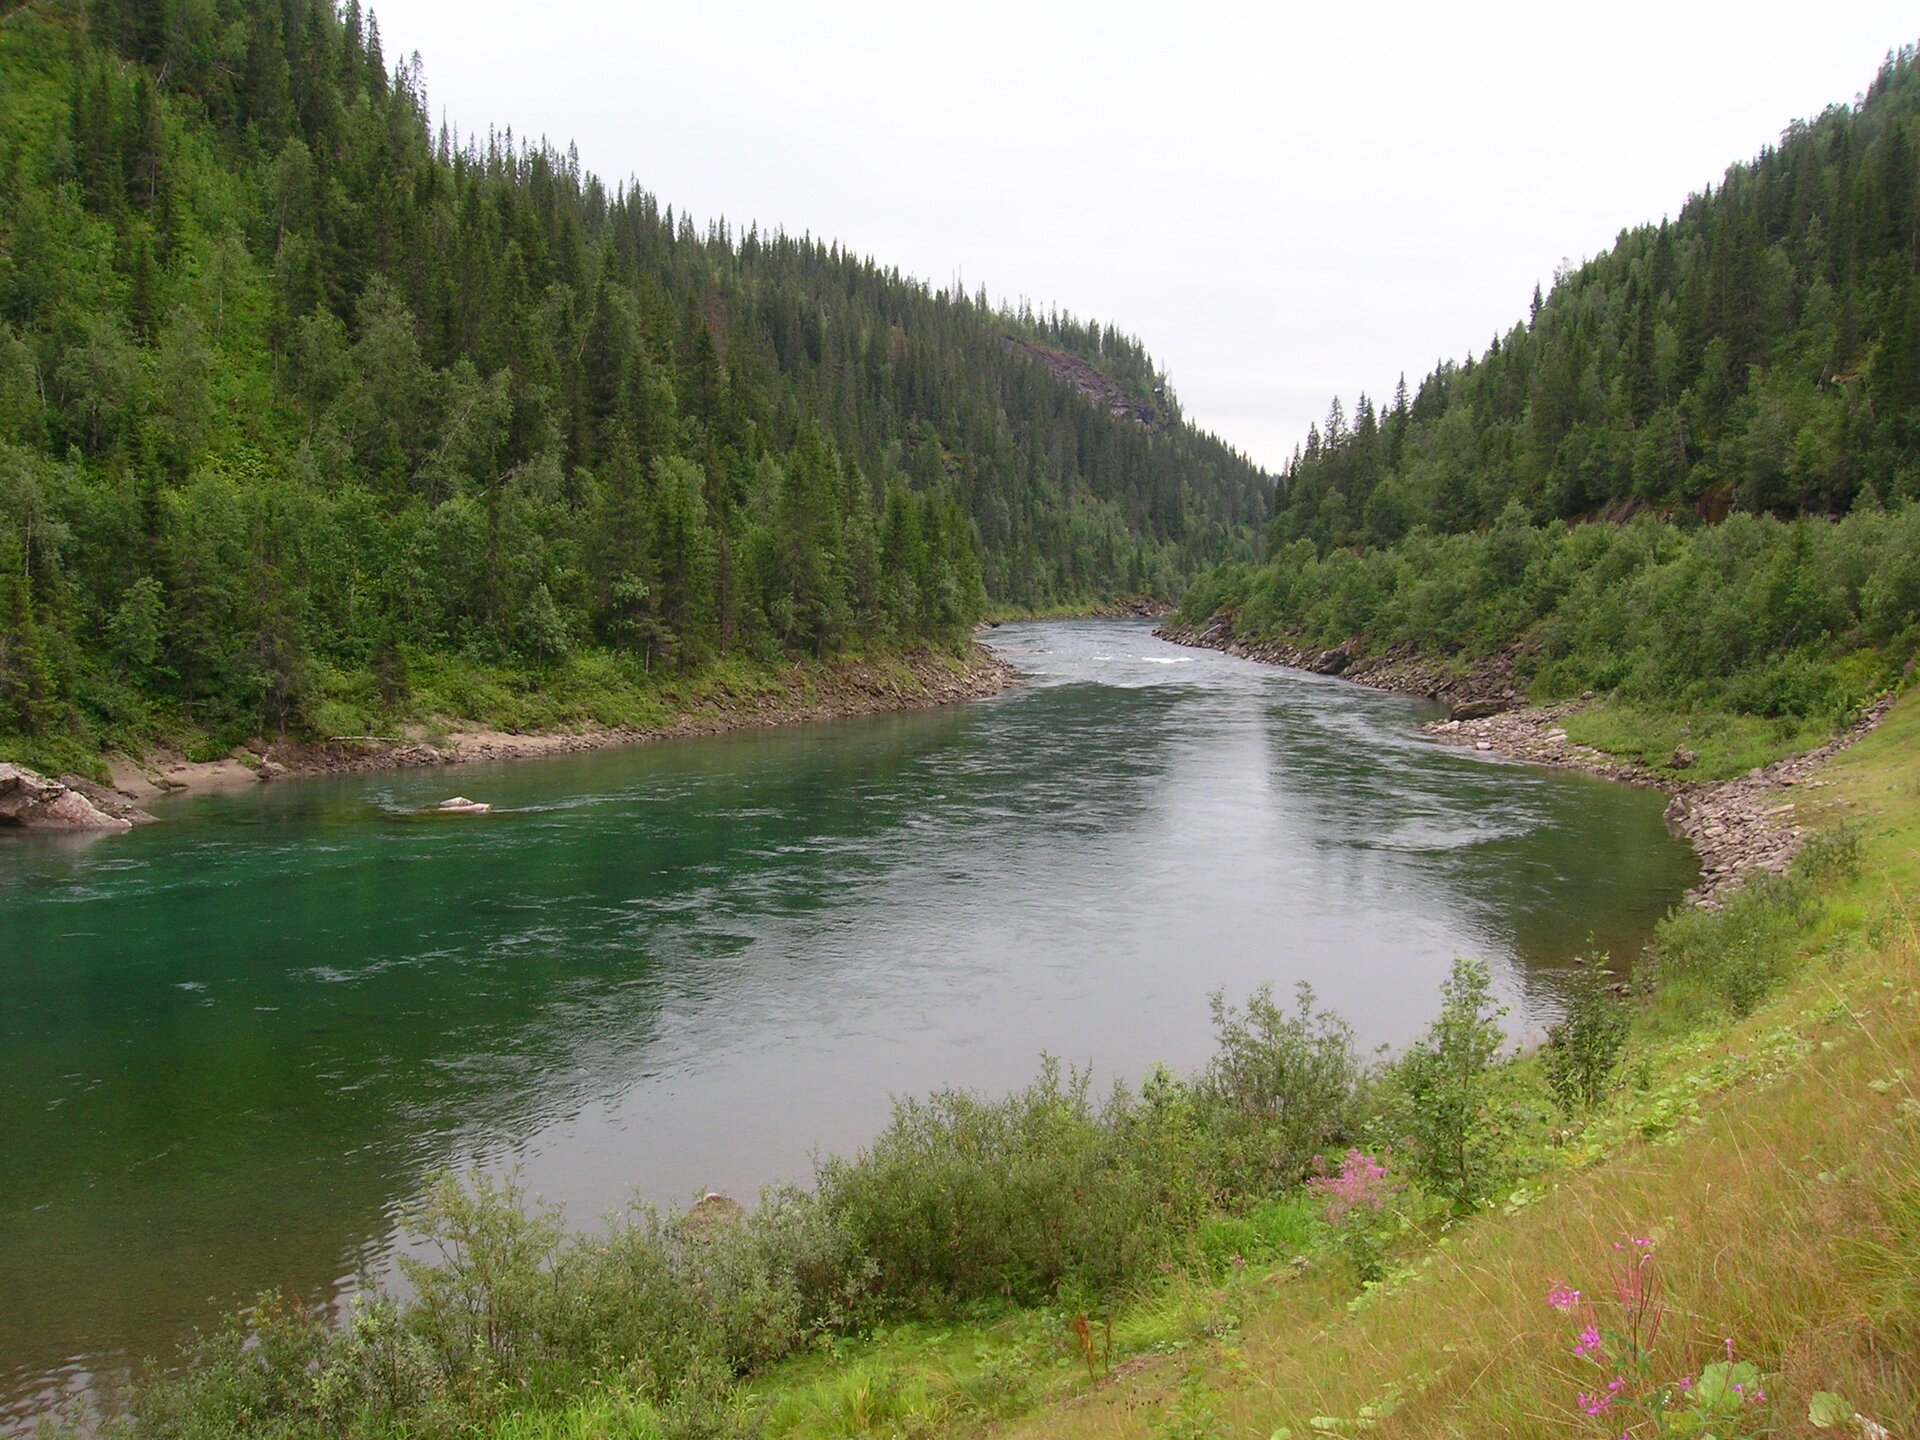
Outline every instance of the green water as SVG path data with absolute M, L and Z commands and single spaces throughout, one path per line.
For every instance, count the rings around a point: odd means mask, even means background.
M 1590 944 L 1627 956 L 1696 874 L 1689 853 L 1663 829 L 1659 796 L 1440 748 L 1418 738 L 1416 702 L 1156 641 L 1139 623 L 1005 626 L 992 637 L 1029 683 L 996 699 L 941 711 L 502 765 L 276 785 L 167 803 L 162 824 L 95 840 L 8 839 L 0 853 L 0 1422 L 55 1394 L 97 1384 L 270 1285 L 318 1297 L 389 1269 L 405 1211 L 434 1166 L 512 1163 L 583 1225 L 637 1193 L 666 1202 L 808 1174 L 811 1151 L 855 1148 L 884 1121 L 890 1095 L 955 1083 L 997 1090 L 1026 1080 L 1042 1050 L 1128 1077 L 1157 1060 L 1192 1067 L 1208 1053 L 1207 992 L 1306 979 L 1373 1044 L 1402 1042 L 1426 1023 L 1453 954 L 1489 957 L 1523 1034 L 1550 1020 L 1570 957 Z M 459 792 L 496 804 L 487 818 L 421 821 L 396 813 Z

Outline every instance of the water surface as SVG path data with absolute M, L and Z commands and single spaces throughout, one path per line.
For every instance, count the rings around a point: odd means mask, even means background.
M 109 1376 L 269 1286 L 320 1297 L 389 1262 L 401 1216 L 439 1165 L 521 1164 L 528 1184 L 585 1224 L 635 1195 L 677 1204 L 710 1187 L 749 1197 L 764 1181 L 809 1176 L 811 1152 L 853 1150 L 884 1122 L 890 1096 L 952 1084 L 999 1091 L 1030 1079 L 1041 1051 L 1132 1079 L 1154 1061 L 1196 1067 L 1208 1053 L 1207 993 L 1308 980 L 1369 1045 L 1403 1043 L 1429 1020 L 1453 955 L 1488 957 L 1523 1033 L 1550 1020 L 1570 957 L 1595 947 L 1628 956 L 1696 874 L 1653 794 L 1434 746 L 1418 736 L 1419 702 L 1154 640 L 1143 623 L 1006 625 L 990 637 L 1028 683 L 993 700 L 928 712 L 497 765 L 284 783 L 167 803 L 162 823 L 120 837 L 7 840 L 0 865 L 0 1421 L 48 1393 Z M 458 791 L 496 805 L 486 818 L 419 820 L 399 815 Z

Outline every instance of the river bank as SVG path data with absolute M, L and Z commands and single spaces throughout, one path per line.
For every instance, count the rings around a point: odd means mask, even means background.
M 113 789 L 133 804 L 166 796 L 229 790 L 287 778 L 520 759 L 939 706 L 986 697 L 1018 682 L 1014 668 L 976 643 L 959 655 L 926 650 L 894 656 L 791 663 L 755 672 L 748 684 L 721 674 L 696 678 L 681 689 L 662 692 L 672 711 L 660 724 L 615 727 L 587 722 L 568 729 L 522 731 L 465 723 L 410 723 L 394 734 L 259 742 L 212 760 L 195 760 L 166 750 L 109 759 Z
M 1783 874 L 1809 834 L 1806 812 L 1821 804 L 1805 795 L 1826 785 L 1812 774 L 1820 764 L 1872 731 L 1890 710 L 1894 695 L 1882 697 L 1849 727 L 1820 746 L 1726 779 L 1697 780 L 1684 773 L 1698 757 L 1677 748 L 1662 767 L 1612 754 L 1571 739 L 1567 722 L 1596 701 L 1593 695 L 1543 706 L 1528 705 L 1509 655 L 1499 654 L 1467 667 L 1450 666 L 1401 646 L 1377 656 L 1361 656 L 1354 643 L 1322 650 L 1276 642 L 1249 644 L 1233 636 L 1219 617 L 1203 626 L 1162 625 L 1155 633 L 1170 642 L 1335 677 L 1382 690 L 1417 696 L 1448 706 L 1449 715 L 1420 727 L 1433 740 L 1522 762 L 1575 771 L 1664 792 L 1671 797 L 1665 815 L 1670 828 L 1690 843 L 1701 863 L 1702 879 L 1687 895 L 1689 903 L 1715 909 L 1754 873 Z
M 1102 619 L 1162 619 L 1174 613 L 1176 607 L 1172 601 L 1152 595 L 1119 596 L 1104 601 L 1081 604 L 1065 604 L 1037 609 L 1016 609 L 992 610 L 973 627 L 976 634 L 988 632 L 1004 623 L 1057 620 Z

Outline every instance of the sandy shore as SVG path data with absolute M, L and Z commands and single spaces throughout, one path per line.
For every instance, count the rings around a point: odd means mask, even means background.
M 1421 729 L 1435 740 L 1520 761 L 1576 771 L 1659 790 L 1671 796 L 1665 815 L 1669 828 L 1689 841 L 1701 862 L 1702 880 L 1686 897 L 1692 903 L 1714 909 L 1751 874 L 1784 872 L 1809 834 L 1805 811 L 1814 805 L 1807 795 L 1826 786 L 1814 773 L 1820 763 L 1873 730 L 1895 699 L 1885 696 L 1846 731 L 1819 747 L 1725 781 L 1688 779 L 1683 768 L 1649 766 L 1571 742 L 1563 722 L 1586 703 L 1583 699 L 1544 707 L 1525 704 L 1504 656 L 1464 673 L 1449 670 L 1408 651 L 1360 660 L 1349 646 L 1321 652 L 1279 643 L 1250 646 L 1231 638 L 1224 625 L 1198 629 L 1167 627 L 1155 632 L 1174 643 L 1219 650 L 1256 661 L 1332 675 L 1383 690 L 1420 696 L 1449 706 L 1450 718 L 1427 722 Z
M 941 706 L 994 694 L 1018 682 L 1014 668 L 976 643 L 963 658 L 927 653 L 897 658 L 883 665 L 851 660 L 808 682 L 796 675 L 787 689 L 737 696 L 721 689 L 694 709 L 661 726 L 631 729 L 587 725 L 568 731 L 525 733 L 470 727 L 430 736 L 425 726 L 411 725 L 398 735 L 335 740 L 323 744 L 282 740 L 237 750 L 217 760 L 196 762 L 163 751 L 140 757 L 112 757 L 112 786 L 136 804 L 165 796 L 243 788 L 284 778 L 527 758 L 759 728 Z

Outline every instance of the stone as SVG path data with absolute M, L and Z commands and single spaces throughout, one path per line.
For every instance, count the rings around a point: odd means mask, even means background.
M 715 1233 L 743 1218 L 746 1212 L 739 1203 L 719 1192 L 707 1192 L 688 1212 L 680 1223 L 681 1236 L 692 1243 L 711 1239 Z
M 133 825 L 155 823 L 156 817 L 137 807 L 131 797 L 113 788 L 74 774 L 63 774 L 57 777 L 57 782 L 82 795 L 104 814 L 129 821 Z
M 1677 746 L 1672 753 L 1667 762 L 1667 768 L 1674 770 L 1681 770 L 1690 768 L 1698 762 L 1699 757 L 1697 752 L 1685 746 Z
M 17 765 L 0 762 L 0 823 L 22 828 L 63 832 L 124 831 L 131 828 L 132 820 L 105 813 L 77 789 Z
M 1460 702 L 1452 706 L 1448 718 L 1459 720 L 1470 720 L 1486 718 L 1501 714 L 1512 708 L 1509 701 L 1499 698 L 1479 698 Z

